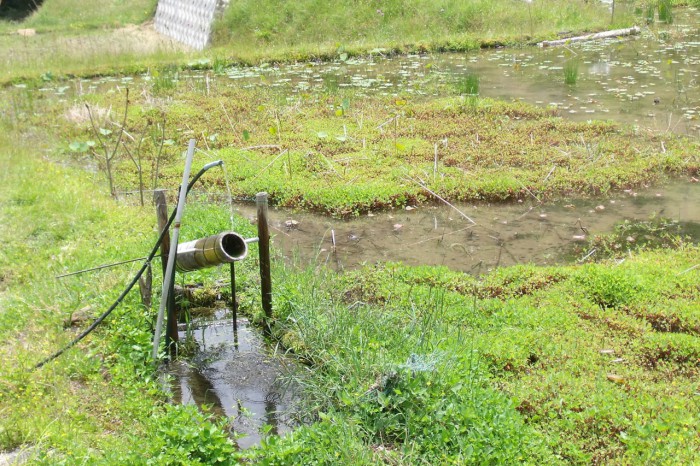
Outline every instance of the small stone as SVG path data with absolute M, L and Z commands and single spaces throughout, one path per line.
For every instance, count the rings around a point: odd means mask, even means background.
M 596 212 L 597 211 L 601 211 L 605 210 L 605 206 L 601 205 L 599 205 L 595 207 Z
M 586 237 L 585 235 L 573 235 L 572 238 L 573 240 L 578 241 L 585 241 Z
M 393 230 L 395 231 L 399 231 L 402 227 L 403 229 L 403 225 L 398 223 L 393 225 Z
M 405 210 L 410 211 L 415 209 L 416 208 L 411 206 L 407 206 L 406 205 Z
M 539 214 L 539 218 L 542 219 L 547 219 L 548 215 L 543 213 L 541 214 Z
M 630 236 L 628 236 L 627 238 L 626 236 L 626 241 L 630 243 L 634 243 L 636 241 L 634 237 Z

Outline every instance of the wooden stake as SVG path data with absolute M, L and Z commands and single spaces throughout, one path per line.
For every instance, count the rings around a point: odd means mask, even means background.
M 171 356 L 176 356 L 176 345 L 173 343 L 178 343 L 177 319 L 177 315 L 175 307 L 175 301 L 173 289 L 175 280 L 171 280 L 171 288 L 166 305 L 167 316 L 166 329 L 166 347 L 169 349 Z M 154 191 L 154 199 L 158 223 L 159 232 L 162 232 L 168 220 L 168 212 L 166 196 L 164 189 L 159 189 Z M 161 261 L 163 276 L 164 279 L 165 276 L 170 248 L 170 235 L 166 232 L 160 247 Z
M 269 332 L 272 316 L 272 294 L 271 277 L 270 254 L 270 248 L 269 243 L 270 239 L 268 223 L 268 194 L 264 192 L 256 194 L 257 217 L 259 260 L 261 283 L 261 290 L 262 306 L 267 320 L 266 331 Z
M 235 332 L 237 329 L 237 312 L 238 306 L 236 296 L 236 290 L 235 267 L 235 262 L 231 262 L 230 265 L 231 290 L 231 302 L 232 316 L 233 328 Z

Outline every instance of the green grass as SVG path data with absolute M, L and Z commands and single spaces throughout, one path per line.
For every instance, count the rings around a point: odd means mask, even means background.
M 139 72 L 157 64 L 187 61 L 186 55 L 179 48 L 160 36 L 151 28 L 140 25 L 153 17 L 157 1 L 153 0 L 112 0 L 105 2 L 82 2 L 75 0 L 45 0 L 40 9 L 21 22 L 0 20 L 0 63 L 4 64 L 0 73 L 0 82 L 5 83 L 24 79 L 35 80 L 41 76 L 91 75 Z M 26 37 L 16 34 L 18 29 L 35 29 L 36 35 Z
M 544 200 L 563 195 L 582 196 L 596 195 L 662 180 L 668 174 L 696 171 L 700 162 L 694 150 L 697 140 L 637 134 L 608 121 L 573 122 L 558 118 L 556 110 L 539 108 L 521 103 L 506 103 L 471 96 L 430 99 L 368 96 L 356 92 L 336 91 L 310 96 L 293 96 L 264 89 L 248 89 L 226 82 L 223 86 L 213 79 L 210 92 L 195 87 L 195 81 L 170 82 L 167 88 L 157 79 L 143 93 L 132 92 L 129 132 L 147 136 L 166 113 L 167 138 L 174 138 L 176 148 L 184 146 L 191 134 L 200 135 L 209 156 L 223 159 L 232 169 L 229 181 L 236 196 L 249 199 L 262 190 L 271 193 L 272 203 L 345 217 L 388 208 L 434 202 L 430 189 L 449 201 L 509 201 L 535 195 Z M 96 139 L 88 123 L 70 125 L 60 116 L 64 151 L 72 144 Z M 137 190 L 138 182 L 132 164 L 122 155 L 115 181 L 120 190 Z M 164 183 L 176 183 L 181 165 L 170 146 L 158 174 Z M 116 93 L 109 96 L 89 96 L 88 101 L 103 108 L 122 109 L 124 96 Z M 434 92 L 459 94 L 476 89 L 478 81 L 472 77 L 456 86 L 448 83 Z M 154 175 L 156 147 L 149 138 L 144 146 L 146 180 Z M 226 182 L 218 171 L 203 182 L 213 191 L 222 190 Z M 152 107 L 153 94 L 177 98 Z M 64 153 L 62 159 L 83 159 L 85 153 Z M 63 116 L 69 109 L 60 104 L 50 111 Z M 664 140 L 665 153 L 661 151 L 660 138 Z M 435 144 L 439 158 L 435 164 Z
M 88 29 L 101 29 L 122 27 L 126 25 L 140 24 L 152 18 L 155 12 L 157 0 L 110 0 L 99 2 L 85 2 L 78 0 L 45 0 L 35 12 L 21 22 L 0 21 L 0 32 L 7 33 L 19 28 L 33 28 L 39 33 L 55 31 L 78 31 Z
M 570 85 L 575 85 L 578 79 L 578 75 L 579 65 L 578 61 L 574 60 L 570 60 L 565 63 L 563 71 L 564 75 L 564 80 L 565 84 Z
M 265 0 L 258 2 L 243 0 L 232 4 L 215 27 L 215 43 L 236 49 L 236 55 L 246 57 L 301 55 L 315 56 L 336 53 L 369 51 L 376 48 L 391 50 L 464 50 L 495 43 L 513 43 L 554 36 L 561 31 L 601 30 L 610 27 L 609 16 L 599 4 L 584 2 L 566 2 L 554 0 L 533 3 L 529 9 L 524 3 L 504 1 L 482 1 L 462 2 L 447 0 L 435 1 L 415 0 L 405 1 L 391 0 L 379 2 L 368 1 L 331 3 L 314 0 L 287 2 L 276 0 Z M 615 20 L 620 24 L 631 25 L 632 17 L 623 13 Z
M 363 465 L 387 461 L 393 464 L 483 464 L 593 464 L 690 464 L 700 460 L 696 447 L 700 414 L 696 382 L 700 369 L 697 320 L 689 310 L 698 299 L 697 272 L 679 274 L 700 261 L 700 248 L 684 246 L 681 250 L 637 253 L 617 268 L 610 264 L 549 268 L 522 266 L 500 269 L 478 280 L 446 269 L 395 265 L 371 266 L 339 277 L 321 271 L 289 274 L 277 279 L 275 335 L 317 370 L 308 385 L 309 405 L 304 412 L 317 422 L 288 438 L 264 443 L 257 458 L 274 458 L 270 464 L 307 463 L 330 451 L 354 448 Z M 657 325 L 656 309 L 664 309 L 665 317 L 689 323 L 682 331 Z M 341 438 L 333 436 L 334 425 L 354 426 Z

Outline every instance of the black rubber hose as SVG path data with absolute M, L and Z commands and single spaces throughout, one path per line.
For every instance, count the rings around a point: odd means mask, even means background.
M 39 369 L 47 363 L 57 358 L 84 338 L 100 325 L 105 318 L 109 316 L 131 290 L 145 271 L 151 261 L 156 255 L 166 233 L 174 220 L 176 214 L 177 206 L 176 206 L 153 248 L 140 269 L 126 288 L 122 292 L 113 304 L 101 315 L 85 330 L 67 345 L 55 353 L 38 363 L 33 369 Z M 187 194 L 191 190 L 193 186 L 204 173 L 211 168 L 222 165 L 223 161 L 219 160 L 205 165 L 194 177 L 189 183 L 187 187 Z

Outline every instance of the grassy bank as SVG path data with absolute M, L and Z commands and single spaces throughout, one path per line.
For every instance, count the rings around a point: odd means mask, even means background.
M 266 464 L 331 464 L 335 453 L 341 464 L 690 464 L 698 461 L 699 410 L 697 384 L 700 367 L 697 272 L 699 248 L 685 245 L 680 250 L 636 253 L 621 265 L 606 263 L 574 267 L 543 268 L 520 266 L 499 270 L 479 280 L 441 268 L 412 268 L 395 265 L 368 267 L 339 278 L 319 271 L 284 276 L 275 301 L 278 338 L 316 368 L 314 380 L 309 385 L 308 413 L 315 422 L 283 439 L 270 439 L 257 457 Z
M 0 72 L 0 82 L 5 83 L 24 79 L 32 80 L 70 75 L 135 73 L 160 63 L 182 62 L 187 60 L 181 47 L 160 36 L 149 26 L 142 25 L 153 18 L 157 2 L 153 0 L 139 0 L 96 2 L 87 3 L 74 0 L 45 0 L 39 9 L 21 21 L 0 20 L 0 61 L 3 65 Z M 32 35 L 19 34 L 18 30 L 32 30 Z
M 344 53 L 355 54 L 400 52 L 463 51 L 486 46 L 523 44 L 567 34 L 631 25 L 635 21 L 626 9 L 619 8 L 614 18 L 597 2 L 550 0 L 530 4 L 505 1 L 460 2 L 392 1 L 376 5 L 371 2 L 328 4 L 314 1 L 292 2 L 267 1 L 262 3 L 249 1 L 234 2 L 215 26 L 214 47 L 203 53 L 187 52 L 156 34 L 151 27 L 133 27 L 151 18 L 155 8 L 155 0 L 112 1 L 98 6 L 86 6 L 72 0 L 46 0 L 40 9 L 21 23 L 0 21 L 0 62 L 6 65 L 0 76 L 0 82 L 5 83 L 22 79 L 34 79 L 47 72 L 55 76 L 133 73 L 161 63 L 186 64 L 204 57 L 221 59 L 228 63 L 259 63 L 265 61 L 289 61 L 335 57 Z M 34 29 L 38 34 L 27 37 L 16 34 L 17 29 Z
M 20 28 L 26 29 L 30 28 L 39 33 L 78 31 L 90 29 L 109 29 L 132 25 L 140 24 L 152 18 L 157 4 L 157 0 L 109 0 L 97 3 L 83 2 L 76 0 L 46 0 L 28 16 L 16 21 L 10 11 L 7 12 L 7 19 L 0 21 L 0 32 L 6 34 L 11 33 Z
M 165 184 L 176 184 L 181 166 L 170 145 L 158 151 L 159 125 L 164 125 L 170 143 L 181 148 L 192 135 L 202 136 L 202 157 L 221 158 L 232 168 L 229 181 L 235 197 L 250 199 L 259 191 L 268 191 L 274 204 L 328 213 L 342 218 L 382 209 L 435 202 L 435 193 L 448 201 L 512 201 L 533 196 L 541 200 L 564 196 L 598 195 L 659 181 L 670 174 L 697 173 L 698 168 L 697 141 L 668 135 L 649 135 L 608 122 L 595 121 L 576 123 L 559 118 L 556 109 L 461 96 L 459 83 L 435 82 L 436 92 L 454 97 L 436 98 L 376 96 L 360 91 L 342 91 L 332 86 L 324 94 L 289 94 L 268 89 L 251 89 L 211 77 L 207 87 L 201 79 L 170 81 L 169 72 L 145 84 L 142 91 L 131 93 L 127 130 L 135 137 L 145 139 L 142 145 L 127 141 L 132 153 L 140 146 L 142 174 L 148 188 L 156 175 Z M 60 126 L 62 160 L 100 160 L 101 147 L 87 147 L 86 142 L 98 142 L 91 124 L 80 104 L 58 105 L 49 111 Z M 105 128 L 113 131 L 106 139 L 116 142 L 125 96 L 122 88 L 120 92 L 86 96 L 85 100 L 96 109 L 115 109 Z M 113 181 L 120 191 L 138 191 L 138 170 L 121 148 Z M 203 181 L 210 191 L 221 192 L 227 183 L 220 172 Z
M 249 61 L 267 56 L 278 57 L 321 56 L 340 52 L 365 53 L 373 49 L 438 51 L 475 49 L 488 44 L 515 44 L 556 36 L 561 32 L 569 33 L 627 26 L 633 21 L 628 12 L 619 12 L 614 19 L 602 4 L 594 2 L 568 2 L 549 0 L 542 2 L 482 1 L 462 2 L 448 1 L 394 0 L 379 2 L 370 1 L 330 3 L 313 0 L 305 0 L 291 3 L 277 0 L 251 1 L 233 2 L 215 28 L 213 43 L 231 48 Z

